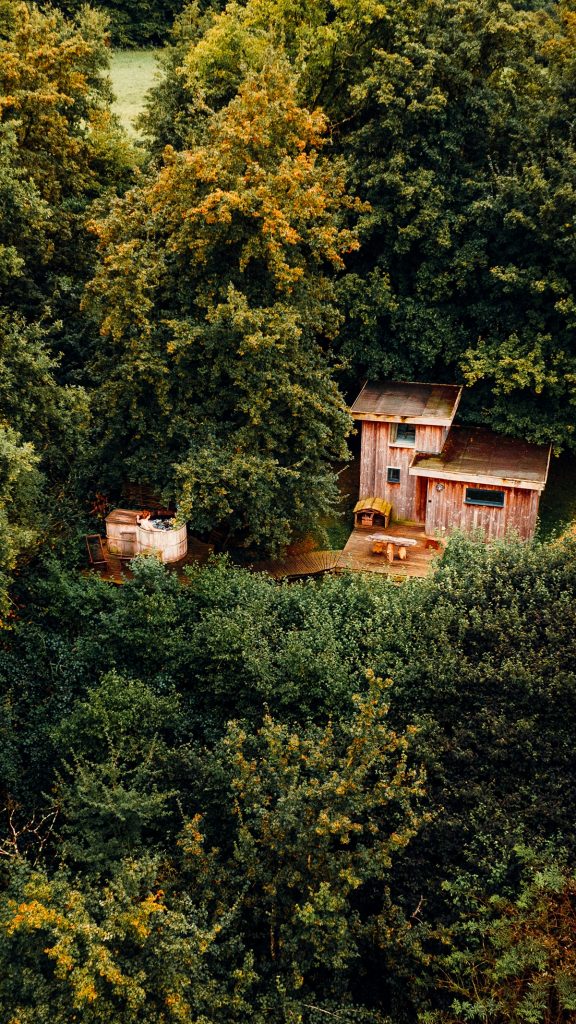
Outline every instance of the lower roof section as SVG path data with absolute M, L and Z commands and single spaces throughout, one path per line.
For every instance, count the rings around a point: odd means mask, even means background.
M 409 471 L 411 475 L 440 479 L 464 481 L 471 485 L 484 484 L 543 491 L 547 477 L 551 451 L 550 446 L 541 446 L 494 433 L 484 428 L 452 427 L 440 455 L 416 454 Z

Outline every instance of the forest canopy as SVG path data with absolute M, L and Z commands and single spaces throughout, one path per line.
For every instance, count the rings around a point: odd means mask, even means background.
M 221 561 L 192 571 L 188 586 L 148 558 L 122 588 L 73 575 L 52 558 L 22 596 L 28 610 L 5 636 L 0 652 L 0 683 L 5 711 L 0 766 L 8 801 L 3 817 L 0 931 L 0 999 L 8 1020 L 157 1022 L 316 1021 L 324 1011 L 351 1022 L 461 1022 L 465 1014 L 494 1024 L 569 1021 L 573 1012 L 574 848 L 574 690 L 576 683 L 574 541 L 549 547 L 506 543 L 491 547 L 455 539 L 435 576 L 400 586 L 359 574 L 284 586 Z
M 362 244 L 339 285 L 346 319 L 337 347 L 350 369 L 342 380 L 348 385 L 365 375 L 404 379 L 461 379 L 471 386 L 469 415 L 482 418 L 497 429 L 562 446 L 573 436 L 574 236 L 575 157 L 573 136 L 575 16 L 572 0 L 549 5 L 468 0 L 382 4 L 371 0 L 350 3 L 308 2 L 300 5 L 250 0 L 213 15 L 197 39 L 177 37 L 167 84 L 161 84 L 151 105 L 154 146 L 186 144 L 202 135 L 208 112 L 230 102 L 245 75 L 263 66 L 272 54 L 285 53 L 296 73 L 302 103 L 321 106 L 331 125 L 331 152 L 347 160 L 353 192 L 371 205 L 361 231 Z
M 569 1 L 551 5 L 459 0 L 394 4 L 252 1 L 220 8 L 191 4 L 179 13 L 163 58 L 164 72 L 140 120 L 146 147 L 131 145 L 109 111 L 107 16 L 84 7 L 69 21 L 59 10 L 14 2 L 2 5 L 3 113 L 0 149 L 3 216 L 0 261 L 5 309 L 44 337 L 57 386 L 82 388 L 88 412 L 65 499 L 86 505 L 86 489 L 117 501 L 127 483 L 147 483 L 181 508 L 181 517 L 200 533 L 216 529 L 220 546 L 268 556 L 318 528 L 338 500 L 335 472 L 347 459 L 347 401 L 366 378 L 422 379 L 466 384 L 460 418 L 560 450 L 574 446 L 574 174 L 573 132 L 575 11 Z
M 575 731 L 576 643 L 575 537 L 489 544 L 455 534 L 428 578 L 398 584 L 356 572 L 285 585 L 240 566 L 322 537 L 323 524 L 340 510 L 338 474 L 351 458 L 350 400 L 367 378 L 464 384 L 461 420 L 570 452 L 576 446 L 575 247 L 576 3 L 532 0 L 246 0 L 242 3 L 42 4 L 0 0 L 0 1021 L 5 1024 L 318 1024 L 567 1024 L 576 1019 Z M 120 587 L 85 571 L 85 542 L 134 485 L 158 496 L 217 555 L 179 577 L 151 558 L 138 558 Z M 164 44 L 161 79 L 148 98 L 135 143 L 111 112 L 110 45 Z

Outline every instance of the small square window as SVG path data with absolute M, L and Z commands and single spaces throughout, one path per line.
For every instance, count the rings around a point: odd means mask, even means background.
M 466 504 L 487 506 L 494 507 L 504 507 L 505 491 L 476 488 L 466 488 L 465 501 Z
M 415 426 L 405 423 L 399 423 L 392 426 L 390 442 L 398 446 L 411 447 L 415 447 Z
M 387 467 L 387 483 L 400 483 L 400 469 L 395 467 Z

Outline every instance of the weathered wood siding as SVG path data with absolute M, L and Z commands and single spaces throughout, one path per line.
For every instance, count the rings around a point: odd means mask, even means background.
M 523 539 L 528 539 L 533 536 L 536 526 L 539 496 L 537 491 L 481 484 L 482 490 L 505 490 L 504 508 L 465 504 L 465 488 L 477 486 L 474 481 L 466 482 L 428 479 L 426 533 L 433 535 L 438 532 L 448 533 L 455 529 L 470 532 L 479 528 L 489 540 L 503 538 L 508 532 L 515 532 Z M 443 484 L 443 489 L 437 490 L 437 483 Z
M 448 429 L 444 427 L 424 426 L 416 426 L 416 442 L 414 447 L 401 447 L 390 443 L 390 424 L 364 421 L 362 425 L 360 482 L 360 497 L 374 496 L 383 498 L 392 504 L 394 520 L 403 519 L 418 521 L 416 503 L 417 480 L 409 475 L 409 469 L 416 451 L 436 454 L 441 451 Z M 400 468 L 400 483 L 390 485 L 387 481 L 387 467 Z
M 375 473 L 376 451 L 379 443 L 387 444 L 388 430 L 388 424 L 379 424 L 371 422 L 363 422 L 361 429 L 361 452 L 360 483 L 359 498 L 374 496 L 382 497 L 386 496 L 375 489 Z
M 439 454 L 444 446 L 445 441 L 449 431 L 449 427 L 428 426 L 416 426 L 416 441 L 414 450 L 420 453 Z

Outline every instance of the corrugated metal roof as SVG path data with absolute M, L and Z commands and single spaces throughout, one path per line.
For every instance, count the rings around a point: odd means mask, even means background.
M 367 383 L 351 407 L 351 414 L 355 419 L 374 420 L 384 422 L 406 422 L 424 425 L 449 426 L 453 419 L 461 396 L 462 388 L 456 385 L 446 385 L 409 382 L 385 382 L 381 383 Z
M 547 478 L 551 446 L 540 446 L 521 440 L 497 434 L 483 428 L 452 427 L 440 455 L 416 455 L 410 469 L 412 475 L 464 480 L 470 483 L 500 483 L 506 486 L 542 491 Z

